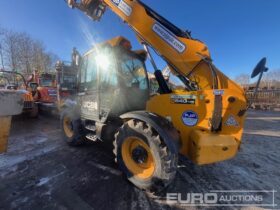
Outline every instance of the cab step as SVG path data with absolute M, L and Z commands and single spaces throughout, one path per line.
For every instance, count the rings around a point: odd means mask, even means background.
M 92 132 L 96 132 L 96 126 L 94 125 L 89 124 L 85 126 L 86 129 Z
M 91 133 L 90 133 L 85 136 L 88 140 L 96 142 L 98 139 L 96 135 Z

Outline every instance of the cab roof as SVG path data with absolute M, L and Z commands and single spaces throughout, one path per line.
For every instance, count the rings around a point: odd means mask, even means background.
M 122 36 L 118 36 L 111 39 L 101 43 L 97 44 L 91 49 L 84 54 L 84 56 L 86 56 L 91 53 L 97 48 L 100 48 L 105 46 L 108 45 L 112 47 L 114 47 L 121 46 L 130 51 L 136 54 L 145 60 L 146 60 L 147 56 L 147 55 L 146 51 L 142 49 L 143 50 L 134 50 L 136 51 L 131 50 L 132 48 L 131 42 L 129 40 Z

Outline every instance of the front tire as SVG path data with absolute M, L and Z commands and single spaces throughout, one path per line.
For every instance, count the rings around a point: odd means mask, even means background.
M 72 109 L 67 108 L 61 112 L 61 121 L 60 123 L 62 132 L 62 136 L 65 141 L 71 146 L 76 146 L 80 145 L 84 143 L 83 127 L 81 121 L 79 117 L 81 117 Z
M 120 128 L 118 133 L 115 135 L 114 148 L 114 154 L 115 154 L 117 163 L 127 177 L 129 181 L 139 188 L 142 189 L 154 192 L 159 192 L 169 185 L 175 177 L 177 166 L 178 155 L 170 151 L 158 133 L 149 125 L 144 122 L 137 120 L 129 120 Z

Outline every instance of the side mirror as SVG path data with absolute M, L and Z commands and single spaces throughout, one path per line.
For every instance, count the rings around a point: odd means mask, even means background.
M 263 73 L 268 71 L 269 70 L 266 66 L 266 59 L 264 56 L 264 58 L 260 60 L 260 61 L 256 66 L 253 71 L 251 75 L 251 78 L 254 78 L 259 75 L 258 81 L 257 81 L 253 96 L 252 97 L 251 102 L 248 104 L 247 109 L 251 106 L 254 100 L 256 99 L 258 91 L 263 74 Z
M 30 83 L 29 85 L 32 90 L 32 91 L 36 91 L 39 85 L 36 83 Z
M 254 78 L 255 77 L 261 73 L 263 73 L 268 71 L 268 68 L 266 66 L 266 60 L 268 60 L 264 57 L 265 58 L 261 59 L 254 69 L 251 75 L 251 78 Z

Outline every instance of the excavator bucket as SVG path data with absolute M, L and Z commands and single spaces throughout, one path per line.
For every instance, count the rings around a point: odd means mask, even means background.
M 88 16 L 95 21 L 99 21 L 104 13 L 106 9 L 106 6 L 102 0 L 79 0 L 81 1 L 73 0 L 68 0 L 68 6 L 71 8 L 77 8 L 86 13 L 87 17 Z

